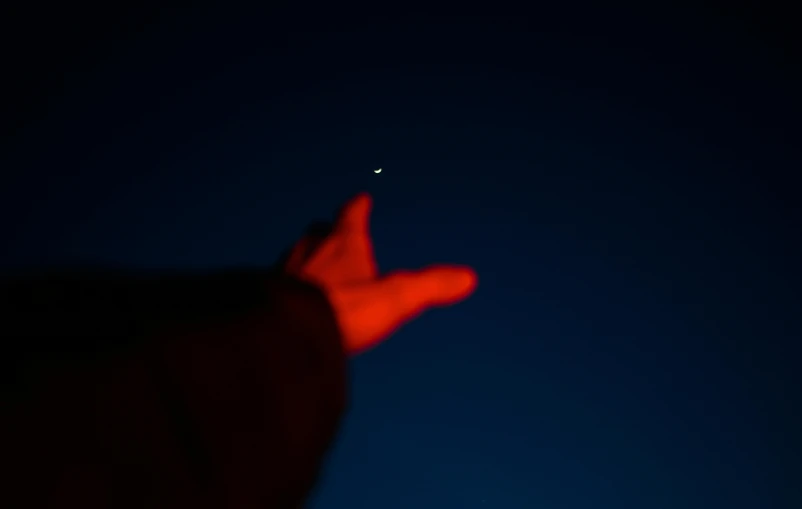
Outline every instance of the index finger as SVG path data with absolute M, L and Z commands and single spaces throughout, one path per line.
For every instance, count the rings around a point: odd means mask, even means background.
M 369 230 L 369 218 L 372 207 L 372 199 L 369 194 L 364 192 L 358 194 L 346 203 L 341 210 L 338 217 L 336 228 L 340 231 L 350 233 L 367 233 Z

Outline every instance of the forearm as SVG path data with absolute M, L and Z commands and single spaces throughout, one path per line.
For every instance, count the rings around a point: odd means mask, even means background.
M 15 282 L 3 292 L 5 336 L 12 335 L 26 356 L 23 381 L 26 389 L 13 391 L 20 404 L 6 409 L 17 413 L 5 422 L 14 424 L 11 441 L 30 448 L 17 447 L 21 478 L 52 486 L 82 472 L 96 476 L 93 482 L 118 493 L 132 482 L 156 498 L 161 485 L 170 486 L 186 504 L 210 497 L 221 502 L 235 497 L 296 503 L 306 490 L 335 431 L 345 404 L 345 358 L 330 308 L 320 292 L 308 285 L 269 273 L 240 272 L 222 275 L 135 275 L 116 272 L 77 277 L 76 273 Z M 16 367 L 22 366 L 21 356 L 13 356 Z M 49 467 L 53 476 L 42 477 Z

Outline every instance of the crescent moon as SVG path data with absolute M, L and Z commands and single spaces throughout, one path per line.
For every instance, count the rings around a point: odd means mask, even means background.
M 377 173 L 381 173 L 382 169 L 383 168 L 378 168 L 380 169 L 374 170 L 374 173 L 379 174 Z

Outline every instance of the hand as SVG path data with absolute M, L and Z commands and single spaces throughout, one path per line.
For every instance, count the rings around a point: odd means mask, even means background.
M 379 276 L 369 232 L 369 217 L 372 206 L 371 196 L 363 193 L 350 200 L 342 209 L 333 227 L 322 227 L 318 225 L 295 245 L 284 263 L 284 271 L 294 276 L 318 286 L 325 292 L 334 311 L 347 352 L 353 356 L 378 344 L 398 328 L 430 307 L 451 305 L 469 296 L 477 285 L 477 276 L 471 268 L 451 265 L 435 265 L 416 271 L 402 270 Z

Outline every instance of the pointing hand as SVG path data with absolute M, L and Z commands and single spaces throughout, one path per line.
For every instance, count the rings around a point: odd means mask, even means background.
M 468 297 L 476 288 L 477 276 L 470 267 L 451 265 L 434 265 L 418 270 L 398 270 L 382 276 L 378 272 L 369 231 L 369 217 L 372 206 L 372 198 L 363 192 L 346 203 L 333 227 L 313 229 L 293 247 L 284 265 L 285 272 L 318 286 L 325 292 L 334 311 L 347 353 L 354 355 L 371 348 L 386 338 L 399 327 L 431 307 L 451 305 Z

